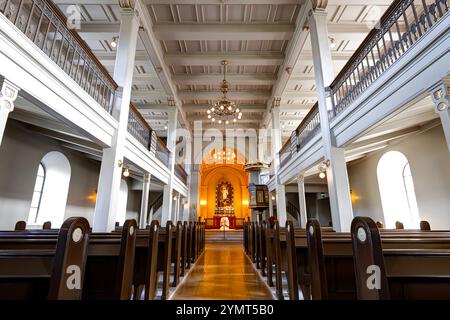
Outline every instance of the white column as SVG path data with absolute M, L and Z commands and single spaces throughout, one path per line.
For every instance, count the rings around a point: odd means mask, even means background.
M 117 211 L 117 200 L 119 197 L 120 186 L 127 129 L 129 108 L 136 47 L 139 24 L 139 20 L 133 8 L 121 8 L 121 21 L 119 39 L 115 64 L 114 74 L 114 78 L 120 89 L 116 92 L 113 113 L 114 117 L 118 120 L 118 126 L 113 139 L 111 147 L 103 150 L 102 162 L 100 172 L 98 187 L 98 192 L 93 222 L 93 231 L 100 232 L 107 232 L 113 230 Z
M 170 150 L 169 165 L 170 174 L 168 184 L 164 186 L 163 204 L 162 209 L 161 224 L 164 226 L 171 219 L 172 207 L 173 203 L 172 194 L 172 180 L 174 175 L 174 171 L 176 159 L 175 150 L 176 138 L 177 120 L 178 110 L 173 99 L 169 99 L 168 118 L 167 143 L 168 150 Z
M 304 228 L 306 227 L 307 218 L 306 201 L 305 195 L 304 176 L 300 174 L 297 178 L 298 192 L 299 201 L 299 205 L 300 217 L 301 221 L 299 221 L 301 227 Z
M 312 48 L 316 86 L 318 98 L 322 139 L 324 147 L 326 160 L 329 160 L 329 165 L 327 169 L 327 179 L 332 217 L 333 226 L 336 231 L 350 231 L 351 222 L 353 218 L 353 213 L 350 195 L 350 191 L 346 163 L 343 148 L 338 148 L 335 146 L 331 134 L 328 115 L 328 110 L 331 110 L 331 101 L 327 99 L 326 86 L 330 85 L 334 78 L 333 67 L 329 43 L 327 24 L 327 15 L 325 11 L 320 9 L 316 9 L 311 13 L 309 21 L 311 42 Z
M 199 165 L 195 164 L 194 163 L 192 169 L 190 173 L 189 192 L 189 198 L 190 196 L 189 204 L 189 208 L 190 216 L 193 218 L 194 222 L 197 218 L 198 213 L 200 208 L 199 207 Z M 186 220 L 190 220 L 188 216 Z
M 270 191 L 269 200 L 269 216 L 273 216 L 273 203 L 272 196 L 273 196 L 271 192 Z
M 435 105 L 435 110 L 440 117 L 441 121 L 449 152 L 450 152 L 450 86 L 444 83 L 441 83 L 435 88 L 431 92 L 432 98 Z
M 146 228 L 147 224 L 147 217 L 149 201 L 149 194 L 151 175 L 147 173 L 143 175 L 143 186 L 142 191 L 141 206 L 139 223 L 139 227 L 142 229 Z
M 282 100 L 278 97 L 274 99 L 272 110 L 272 150 L 274 157 L 273 159 L 274 171 L 276 182 L 276 191 L 277 219 L 282 227 L 285 225 L 287 218 L 286 208 L 285 187 L 279 183 L 278 174 L 280 165 L 279 152 L 281 148 L 281 141 L 280 118 L 280 100 Z
M 18 96 L 19 88 L 12 83 L 5 79 L 0 80 L 0 89 L 1 87 L 0 96 L 0 146 L 1 146 L 2 141 L 8 118 L 10 112 L 14 111 L 14 102 Z

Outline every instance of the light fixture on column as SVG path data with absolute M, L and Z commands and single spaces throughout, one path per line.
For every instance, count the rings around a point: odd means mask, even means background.
M 336 43 L 334 38 L 333 37 L 329 37 L 330 44 L 330 48 L 333 49 L 337 48 L 336 47 Z
M 118 39 L 119 37 L 117 36 L 113 36 L 111 40 L 110 45 L 112 48 L 116 48 L 118 44 Z
M 130 175 L 130 174 L 128 166 L 124 165 L 124 169 L 123 174 L 124 177 L 129 177 Z
M 326 177 L 326 173 L 328 166 L 329 168 L 330 162 L 329 160 L 326 160 L 322 162 L 318 167 L 319 173 L 320 171 L 319 176 L 321 179 L 325 179 Z
M 175 202 L 177 200 L 177 196 L 174 196 L 173 199 Z

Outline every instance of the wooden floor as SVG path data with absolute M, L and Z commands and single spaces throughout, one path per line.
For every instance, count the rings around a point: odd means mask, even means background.
M 173 300 L 269 300 L 273 299 L 272 295 L 269 289 L 257 274 L 250 261 L 245 255 L 242 248 L 242 243 L 222 242 L 216 242 L 212 243 L 207 243 L 204 255 L 199 258 L 194 268 L 179 287 L 172 297 Z

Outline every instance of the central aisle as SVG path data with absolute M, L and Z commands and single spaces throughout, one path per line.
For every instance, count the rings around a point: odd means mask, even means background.
M 206 243 L 205 253 L 199 258 L 194 268 L 177 290 L 172 298 L 174 300 L 211 300 L 215 299 L 220 300 L 272 300 L 273 298 L 270 291 L 256 272 L 250 261 L 245 255 L 242 248 L 242 243 L 217 242 Z

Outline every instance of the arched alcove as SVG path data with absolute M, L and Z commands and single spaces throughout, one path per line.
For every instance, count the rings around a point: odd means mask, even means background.
M 71 172 L 71 167 L 69 162 L 65 155 L 60 152 L 53 151 L 48 153 L 42 158 L 37 171 L 37 177 L 28 220 L 28 225 L 33 226 L 40 226 L 46 221 L 50 221 L 55 228 L 59 228 L 63 222 L 70 182 Z M 40 194 L 36 191 L 40 188 Z
M 382 156 L 378 162 L 377 171 L 378 182 L 386 228 L 394 228 L 396 220 L 402 222 L 406 228 L 418 228 L 420 220 L 411 170 L 408 160 L 403 153 L 396 151 L 389 151 Z

